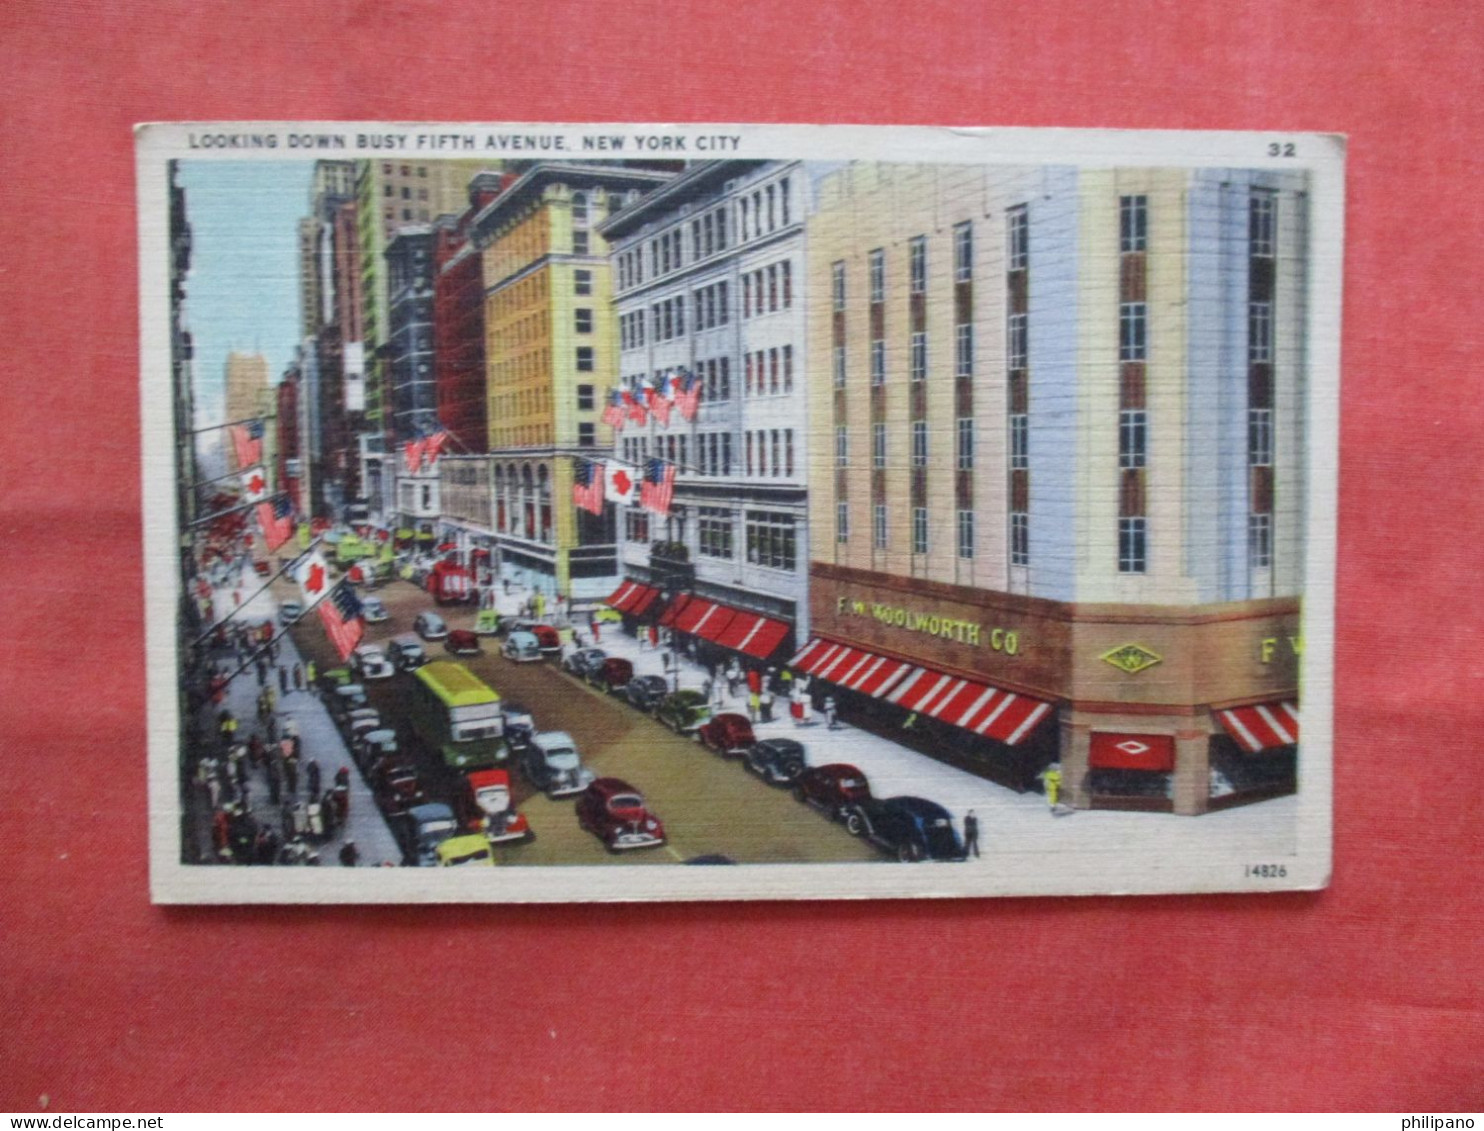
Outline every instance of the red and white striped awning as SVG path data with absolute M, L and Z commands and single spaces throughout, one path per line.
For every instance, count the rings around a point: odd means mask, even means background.
M 904 677 L 886 698 L 901 707 L 1012 746 L 1020 744 L 1050 714 L 1052 705 L 1046 701 L 919 666 Z
M 1258 753 L 1266 749 L 1297 744 L 1299 740 L 1299 721 L 1298 706 L 1295 701 L 1275 701 L 1271 703 L 1221 710 L 1215 714 L 1228 734 L 1250 753 Z
M 870 697 L 881 698 L 904 675 L 912 669 L 912 664 L 886 658 L 873 653 L 814 637 L 788 665 L 796 670 Z
M 719 645 L 762 659 L 768 658 L 788 634 L 790 627 L 787 623 L 749 612 L 737 610 L 734 617 L 724 630 L 713 638 Z

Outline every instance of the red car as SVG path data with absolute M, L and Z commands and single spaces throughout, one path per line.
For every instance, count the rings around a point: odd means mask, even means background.
M 455 808 L 467 831 L 483 833 L 490 844 L 513 840 L 529 841 L 535 838 L 525 816 L 517 811 L 512 804 L 509 775 L 505 770 L 485 770 L 468 773 L 455 799 Z
M 850 764 L 834 763 L 804 770 L 794 782 L 793 793 L 796 799 L 824 811 L 834 820 L 843 821 L 863 802 L 870 801 L 872 796 L 868 780 L 862 771 Z
M 745 755 L 757 742 L 750 721 L 744 716 L 733 713 L 724 713 L 715 716 L 699 728 L 697 733 L 703 745 L 724 755 Z
M 545 624 L 536 624 L 529 627 L 529 631 L 536 636 L 540 650 L 543 654 L 556 654 L 560 653 L 562 646 L 560 635 L 555 627 Z
M 589 677 L 589 682 L 611 694 L 621 694 L 634 677 L 633 665 L 631 661 L 620 657 L 607 657 Z
M 388 816 L 396 816 L 417 805 L 425 803 L 427 799 L 414 770 L 409 766 L 385 758 L 374 767 L 371 776 L 373 792 L 378 805 Z
M 444 646 L 449 653 L 456 655 L 477 655 L 482 652 L 478 638 L 474 632 L 466 630 L 452 630 L 445 639 Z
M 637 848 L 656 847 L 666 843 L 662 824 L 647 808 L 641 794 L 627 783 L 615 778 L 600 778 L 590 784 L 576 803 L 576 815 L 580 827 L 602 839 L 608 851 L 615 853 Z

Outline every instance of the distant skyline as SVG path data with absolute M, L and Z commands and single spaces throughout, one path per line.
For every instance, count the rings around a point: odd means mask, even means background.
M 181 160 L 179 180 L 186 192 L 186 213 L 193 235 L 192 266 L 186 281 L 186 320 L 195 344 L 194 372 L 198 420 L 205 425 L 222 421 L 225 365 L 229 352 L 261 353 L 267 360 L 270 383 L 277 381 L 290 361 L 300 336 L 298 221 L 308 214 L 313 162 L 194 162 Z

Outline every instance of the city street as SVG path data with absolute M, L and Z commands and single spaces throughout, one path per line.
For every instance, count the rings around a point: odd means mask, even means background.
M 512 767 L 512 793 L 535 833 L 534 842 L 495 845 L 499 865 L 671 863 L 720 854 L 738 863 L 879 861 L 882 855 L 812 808 L 796 802 L 788 790 L 769 786 L 747 772 L 737 759 L 725 759 L 635 710 L 624 700 L 606 695 L 561 672 L 555 660 L 519 665 L 498 655 L 499 638 L 482 637 L 483 654 L 456 658 L 509 701 L 529 707 L 540 730 L 565 730 L 573 736 L 585 764 L 600 776 L 618 776 L 639 790 L 665 827 L 668 842 L 662 847 L 609 854 L 595 836 L 578 828 L 573 799 L 553 800 L 533 790 Z M 393 581 L 373 591 L 386 604 L 390 620 L 366 626 L 365 643 L 382 643 L 410 631 L 415 614 L 435 607 L 427 594 L 407 582 Z M 389 679 L 366 683 L 368 696 L 391 726 L 400 716 L 413 677 L 402 672 Z M 325 670 L 340 664 L 312 612 L 290 631 L 299 650 Z M 451 802 L 459 775 L 425 758 L 415 764 L 430 799 Z M 437 610 L 453 629 L 472 627 L 476 611 L 471 606 L 448 606 Z M 438 641 L 425 644 L 431 659 L 451 659 Z M 281 600 L 296 597 L 287 581 L 277 584 Z

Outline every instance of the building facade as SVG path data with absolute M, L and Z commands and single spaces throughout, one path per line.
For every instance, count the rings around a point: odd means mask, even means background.
M 232 351 L 228 354 L 224 369 L 225 392 L 225 421 L 232 422 L 255 417 L 262 411 L 268 388 L 268 368 L 266 358 L 261 354 Z
M 578 601 L 606 596 L 618 574 L 612 512 L 595 517 L 570 506 L 574 456 L 590 457 L 612 447 L 611 429 L 600 420 L 599 390 L 617 379 L 617 332 L 612 307 L 607 244 L 598 227 L 601 220 L 667 179 L 665 175 L 622 168 L 573 164 L 534 164 L 473 218 L 471 236 L 481 252 L 484 304 L 488 450 L 492 454 L 496 533 L 502 575 Z
M 853 716 L 934 754 L 1023 789 L 1054 764 L 1074 805 L 1193 812 L 1292 791 L 1296 777 L 1299 602 L 1303 578 L 1305 199 L 1303 175 L 1260 171 L 855 165 L 824 178 L 808 241 L 812 638 L 796 664 L 835 691 Z
M 616 434 L 611 457 L 642 471 L 653 458 L 676 466 L 674 498 L 667 518 L 635 505 L 618 507 L 618 534 L 623 578 L 638 585 L 614 593 L 620 611 L 660 621 L 699 651 L 734 652 L 760 664 L 802 641 L 808 625 L 807 426 L 804 232 L 811 197 L 808 177 L 800 163 L 733 161 L 698 164 L 603 224 L 613 258 L 621 386 L 641 400 L 646 386 L 663 389 L 675 374 L 695 374 L 702 390 L 693 421 L 677 411 L 626 426 Z

